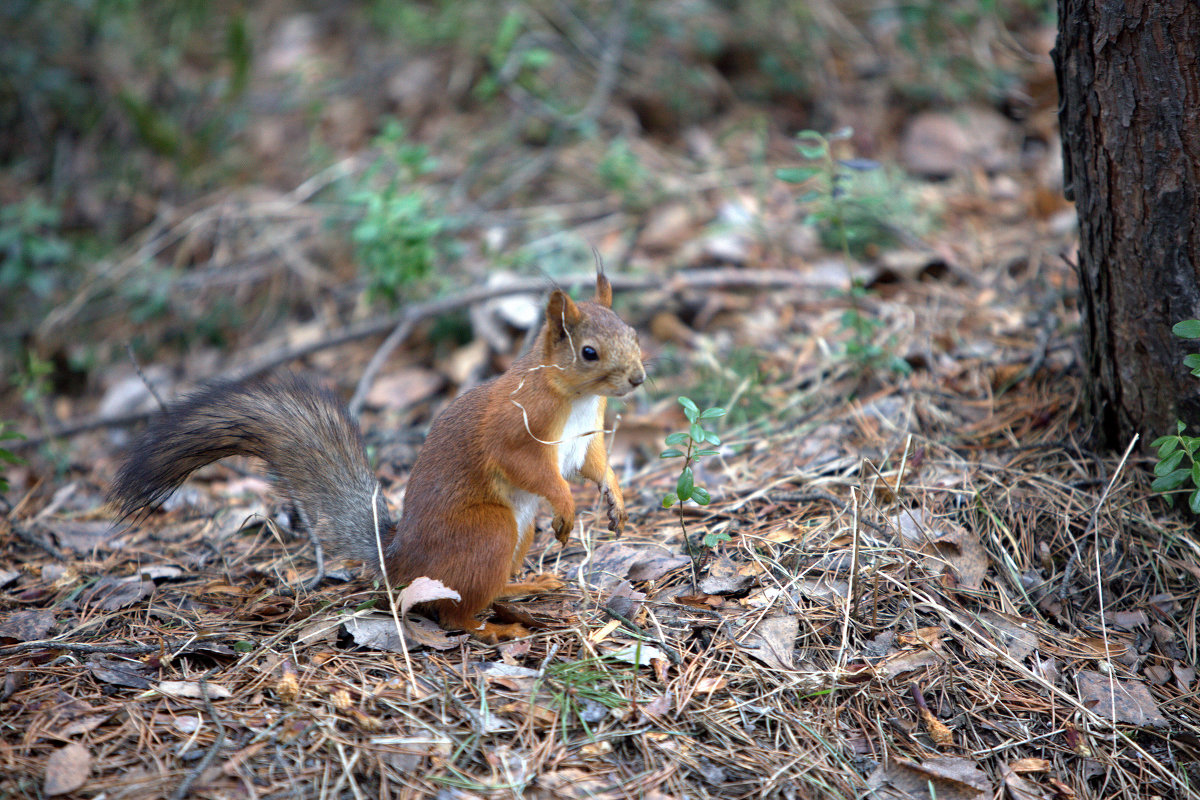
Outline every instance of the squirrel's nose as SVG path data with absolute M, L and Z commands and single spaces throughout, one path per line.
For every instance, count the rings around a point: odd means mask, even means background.
M 641 370 L 638 374 L 632 375 L 628 377 L 629 383 L 635 387 L 641 386 L 645 379 L 645 372 Z

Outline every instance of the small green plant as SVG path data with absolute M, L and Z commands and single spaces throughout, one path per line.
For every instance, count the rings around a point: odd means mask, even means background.
M 52 387 L 51 378 L 54 368 L 52 363 L 41 358 L 31 351 L 27 351 L 27 368 L 16 376 L 16 383 L 20 388 L 22 401 L 29 407 L 39 413 L 43 408 L 46 401 L 52 394 Z
M 889 338 L 880 343 L 880 335 L 884 324 L 881 320 L 866 313 L 864 304 L 869 295 L 869 290 L 856 279 L 843 294 L 849 306 L 843 313 L 840 322 L 842 330 L 850 332 L 851 337 L 846 346 L 845 354 L 849 360 L 867 370 L 882 367 L 899 374 L 905 375 L 911 373 L 911 366 L 906 360 L 894 352 L 894 338 Z
M 426 147 L 406 142 L 403 127 L 394 120 L 387 124 L 375 143 L 381 154 L 361 176 L 358 189 L 349 198 L 350 203 L 360 208 L 361 216 L 351 232 L 357 260 L 367 277 L 369 298 L 382 297 L 395 303 L 432 275 L 447 244 L 446 235 L 447 220 L 418 184 L 419 179 L 436 168 L 437 163 Z
M 11 290 L 24 289 L 41 298 L 48 296 L 57 284 L 57 270 L 70 260 L 72 253 L 71 246 L 57 234 L 62 220 L 59 209 L 45 204 L 36 198 L 28 197 L 18 202 L 0 207 L 0 289 Z
M 720 445 L 720 440 L 716 433 L 704 427 L 704 421 L 725 416 L 725 408 L 713 407 L 702 410 L 689 398 L 680 396 L 678 400 L 690 424 L 688 431 L 672 433 L 664 440 L 669 447 L 660 454 L 660 458 L 683 458 L 683 463 L 674 492 L 665 494 L 662 500 L 663 508 L 678 507 L 679 521 L 687 542 L 687 531 L 682 510 L 685 503 L 690 500 L 702 506 L 711 503 L 711 495 L 706 489 L 695 484 L 693 465 L 696 459 L 718 454 L 717 450 L 710 448 Z M 703 542 L 706 547 L 713 548 L 730 538 L 726 532 L 706 533 Z
M 1157 449 L 1159 461 L 1154 468 L 1155 479 L 1151 486 L 1153 491 L 1163 493 L 1168 502 L 1173 504 L 1173 493 L 1180 490 L 1189 492 L 1188 505 L 1192 513 L 1200 514 L 1200 463 L 1195 455 L 1200 446 L 1200 438 L 1186 435 L 1187 425 L 1182 421 L 1177 421 L 1177 434 L 1159 437 L 1151 445 Z M 1183 320 L 1172 327 L 1172 332 L 1178 337 L 1191 340 L 1200 339 L 1200 319 Z M 1200 352 L 1186 355 L 1183 363 L 1190 369 L 1193 376 L 1200 377 Z M 1186 484 L 1190 484 L 1190 488 L 1182 489 Z
M 788 183 L 805 184 L 810 187 L 799 199 L 811 208 L 805 222 L 818 228 L 823 243 L 828 247 L 840 249 L 849 271 L 853 256 L 863 254 L 870 248 L 889 243 L 894 239 L 894 227 L 889 222 L 895 210 L 893 198 L 902 194 L 885 188 L 865 192 L 856 177 L 878 171 L 880 165 L 873 160 L 857 158 L 839 159 L 833 155 L 833 143 L 851 138 L 852 130 L 846 128 L 826 135 L 808 129 L 797 134 L 797 152 L 809 165 L 780 169 L 775 173 L 778 178 Z M 883 368 L 903 374 L 911 371 L 909 364 L 894 353 L 894 340 L 879 341 L 884 322 L 866 313 L 865 307 L 869 292 L 858 278 L 852 277 L 850 287 L 843 294 L 848 306 L 841 319 L 842 328 L 851 334 L 845 355 L 864 370 Z
M 8 423 L 0 421 L 0 443 L 9 440 L 23 440 L 25 437 L 17 432 L 8 429 Z M 0 462 L 4 462 L 8 464 L 19 464 L 24 462 L 11 451 L 0 445 Z M 0 493 L 7 492 L 10 486 L 6 477 L 0 473 Z
M 540 72 L 554 61 L 554 54 L 549 48 L 535 44 L 518 48 L 525 43 L 527 24 L 524 12 L 518 8 L 512 8 L 501 21 L 487 55 L 490 72 L 481 78 L 474 91 L 477 98 L 486 101 L 494 98 L 507 83 L 514 83 L 535 96 L 544 96 L 547 92 L 539 78 Z

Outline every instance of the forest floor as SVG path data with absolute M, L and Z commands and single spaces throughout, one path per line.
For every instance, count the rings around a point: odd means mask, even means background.
M 54 374 L 9 385 L 0 413 L 23 433 L 0 528 L 0 797 L 199 797 L 980 798 L 1189 797 L 1200 779 L 1197 604 L 1200 552 L 1191 523 L 1150 491 L 1152 461 L 1144 442 L 1123 453 L 1092 452 L 1082 408 L 1073 209 L 1063 201 L 1046 27 L 1024 29 L 1019 115 L 976 100 L 940 113 L 907 107 L 867 78 L 838 82 L 827 105 L 800 109 L 732 99 L 697 121 L 653 131 L 646 98 L 600 91 L 588 135 L 537 136 L 520 94 L 463 110 L 439 95 L 454 59 L 437 53 L 402 79 L 331 101 L 319 118 L 266 110 L 249 123 L 240 153 L 261 169 L 175 204 L 137 196 L 138 229 L 28 329 L 50 363 L 85 340 L 104 351 L 79 387 Z M 617 287 L 616 309 L 641 332 L 652 381 L 620 408 L 611 445 L 631 520 L 622 539 L 607 532 L 595 487 L 579 487 L 576 534 L 560 548 L 543 518 L 526 570 L 561 576 L 564 589 L 497 609 L 537 629 L 531 638 L 489 646 L 396 609 L 352 567 L 296 598 L 280 592 L 314 574 L 311 546 L 286 528 L 278 499 L 250 462 L 207 467 L 146 521 L 116 526 L 103 498 L 130 432 L 157 408 L 147 384 L 168 399 L 209 378 L 299 371 L 363 399 L 362 423 L 388 499 L 396 509 L 428 421 L 458 392 L 502 370 L 519 351 L 546 287 L 589 282 L 594 246 Z M 707 423 L 722 442 L 693 472 L 713 502 L 663 507 L 682 465 L 659 457 L 667 434 L 688 428 L 677 396 L 729 412 Z M 304 73 L 344 62 L 345 36 L 307 39 L 281 36 L 258 62 Z M 445 224 L 405 243 L 367 226 L 391 213 Z M 854 128 L 829 142 L 834 160 L 798 153 L 796 128 Z M 326 148 L 319 167 L 289 145 L 303 127 L 319 126 Z M 402 134 L 378 124 L 380 105 L 419 121 Z M 377 375 L 368 365 L 389 330 L 403 331 Z M 166 313 L 142 314 L 152 293 Z M 123 355 L 132 342 L 142 374 Z M 156 293 L 122 292 L 152 281 Z

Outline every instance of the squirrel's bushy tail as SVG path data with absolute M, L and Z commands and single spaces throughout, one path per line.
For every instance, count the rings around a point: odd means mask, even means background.
M 294 377 L 274 382 L 213 383 L 167 407 L 134 442 L 109 491 L 109 498 L 124 516 L 136 515 L 157 505 L 198 468 L 233 454 L 262 458 L 277 488 L 298 506 L 304 522 L 338 555 L 359 559 L 378 570 L 379 560 L 374 542 L 375 520 L 371 505 L 378 484 L 367 463 L 361 431 L 335 394 L 303 379 Z M 381 493 L 378 497 L 378 525 L 385 544 L 392 538 L 394 526 Z

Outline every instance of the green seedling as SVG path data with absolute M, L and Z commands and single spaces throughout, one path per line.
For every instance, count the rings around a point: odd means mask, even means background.
M 1151 444 L 1157 451 L 1159 460 L 1154 468 L 1155 479 L 1151 486 L 1153 491 L 1163 493 L 1168 502 L 1173 504 L 1174 493 L 1188 491 L 1188 507 L 1194 514 L 1200 514 L 1200 464 L 1195 455 L 1200 446 L 1200 437 L 1186 435 L 1187 425 L 1182 421 L 1177 421 L 1177 434 L 1159 437 Z M 1191 340 L 1200 339 L 1200 319 L 1183 320 L 1172 327 L 1172 332 L 1178 337 Z M 1185 356 L 1183 362 L 1190 370 L 1193 376 L 1200 377 L 1200 353 L 1192 353 Z
M 797 153 L 807 163 L 803 166 L 779 169 L 775 176 L 783 181 L 808 187 L 799 199 L 810 208 L 805 223 L 815 227 L 826 247 L 840 249 L 849 272 L 854 256 L 864 254 L 869 247 L 887 244 L 895 237 L 889 220 L 896 212 L 896 199 L 901 193 L 883 188 L 869 189 L 858 176 L 878 172 L 880 164 L 872 160 L 859 158 L 834 158 L 833 143 L 851 138 L 852 129 L 845 129 L 825 135 L 808 129 L 797 134 Z M 841 319 L 841 329 L 851 335 L 844 355 L 864 372 L 885 368 L 903 375 L 911 372 L 909 364 L 894 352 L 894 340 L 882 338 L 883 321 L 867 313 L 865 301 L 870 293 L 856 276 L 843 296 L 848 306 Z
M 725 408 L 713 407 L 702 410 L 688 397 L 678 397 L 679 402 L 689 423 L 688 430 L 667 435 L 665 442 L 668 446 L 659 456 L 665 459 L 682 457 L 683 463 L 674 491 L 663 496 L 662 503 L 664 508 L 676 507 L 686 543 L 687 533 L 682 507 L 689 500 L 703 507 L 711 502 L 711 496 L 707 489 L 696 484 L 693 466 L 696 459 L 719 454 L 713 447 L 720 446 L 720 439 L 715 432 L 706 429 L 703 422 L 725 416 Z M 711 549 L 730 538 L 727 533 L 706 533 L 703 539 L 704 545 Z

